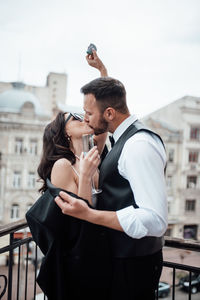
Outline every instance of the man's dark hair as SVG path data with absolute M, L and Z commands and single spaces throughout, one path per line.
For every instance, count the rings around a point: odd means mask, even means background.
M 124 86 L 120 81 L 110 77 L 101 77 L 92 81 L 85 85 L 81 88 L 81 92 L 85 95 L 89 94 L 93 94 L 95 97 L 101 111 L 102 113 L 107 107 L 111 107 L 113 108 L 117 111 L 125 114 L 129 111 L 128 110 L 126 102 L 126 91 Z

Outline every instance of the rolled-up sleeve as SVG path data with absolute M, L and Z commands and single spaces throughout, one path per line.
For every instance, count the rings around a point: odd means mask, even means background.
M 154 236 L 158 237 L 163 235 L 166 231 L 168 222 L 167 217 L 168 212 L 167 203 L 166 186 L 164 173 L 164 169 L 166 162 L 166 156 L 164 148 L 160 140 L 156 136 L 152 137 L 149 133 L 138 133 L 127 141 L 125 144 L 118 163 L 119 173 L 129 181 L 138 209 L 131 206 L 125 208 L 117 211 L 117 216 L 121 226 L 126 234 L 134 238 L 141 238 L 145 236 Z

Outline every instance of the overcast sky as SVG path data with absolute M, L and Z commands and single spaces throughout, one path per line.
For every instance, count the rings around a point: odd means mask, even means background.
M 99 76 L 98 72 L 88 66 L 85 58 L 87 46 L 92 42 L 96 44 L 100 58 L 104 61 L 110 76 L 117 78 L 123 82 L 127 91 L 127 100 L 131 113 L 135 113 L 140 117 L 145 115 L 173 101 L 186 95 L 190 95 L 200 97 L 200 0 L 99 0 L 0 0 L 0 81 L 12 81 L 21 80 L 28 84 L 43 86 L 46 84 L 46 77 L 49 72 L 64 72 L 68 73 L 67 104 L 82 106 L 82 96 L 80 92 L 80 87 L 89 81 Z

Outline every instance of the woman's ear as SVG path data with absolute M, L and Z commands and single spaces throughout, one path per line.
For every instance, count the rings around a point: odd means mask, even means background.
M 111 122 L 109 121 L 113 121 L 116 115 L 116 112 L 114 108 L 110 107 L 109 107 L 105 109 L 104 114 L 103 114 L 105 119 L 107 120 L 105 121 Z

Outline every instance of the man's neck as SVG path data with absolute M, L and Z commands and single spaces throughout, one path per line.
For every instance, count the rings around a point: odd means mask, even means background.
M 130 113 L 125 114 L 117 113 L 116 118 L 112 121 L 113 122 L 109 124 L 109 131 L 110 133 L 114 133 L 114 132 L 121 123 L 131 115 Z

